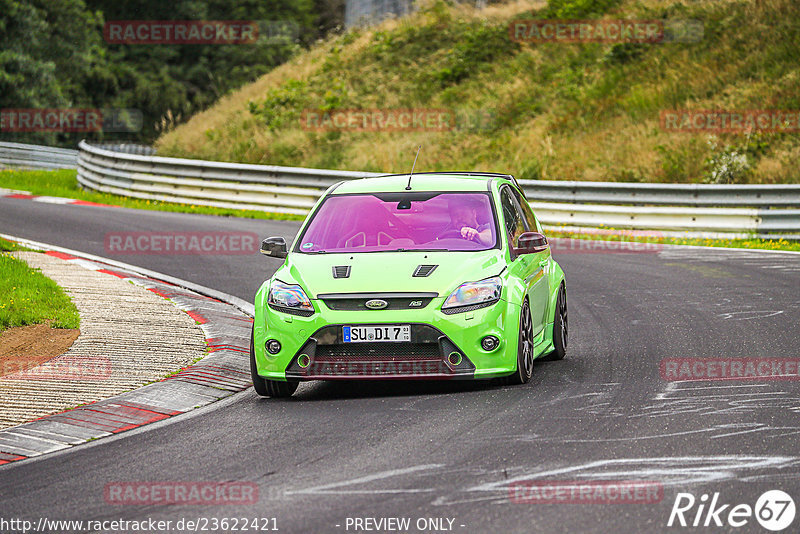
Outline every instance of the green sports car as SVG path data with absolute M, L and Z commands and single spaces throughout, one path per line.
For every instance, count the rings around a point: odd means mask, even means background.
M 563 359 L 567 344 L 567 304 L 564 272 L 552 257 L 548 241 L 515 179 L 511 175 L 465 172 L 393 175 L 341 182 L 328 188 L 304 221 L 290 252 L 282 236 L 263 240 L 261 253 L 286 260 L 260 288 L 255 297 L 255 315 L 250 351 L 252 380 L 258 395 L 280 397 L 293 395 L 300 381 L 347 379 L 483 379 L 504 377 L 507 382 L 523 384 L 531 378 L 534 358 Z

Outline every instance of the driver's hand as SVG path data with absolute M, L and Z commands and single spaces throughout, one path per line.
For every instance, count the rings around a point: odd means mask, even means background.
M 462 227 L 461 231 L 461 235 L 464 239 L 473 240 L 477 237 L 479 233 L 476 229 L 469 227 Z

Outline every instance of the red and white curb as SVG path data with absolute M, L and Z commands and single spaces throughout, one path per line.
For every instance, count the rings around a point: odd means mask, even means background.
M 34 195 L 27 191 L 4 189 L 0 188 L 0 198 L 24 199 L 44 203 L 66 205 L 74 205 L 100 207 L 119 207 L 116 206 L 69 198 L 38 195 Z
M 135 390 L 0 431 L 0 465 L 23 460 L 136 428 L 190 411 L 250 387 L 249 348 L 252 319 L 242 311 L 250 311 L 253 307 L 240 299 L 167 276 L 70 250 L 8 236 L 1 236 L 28 247 L 46 250 L 46 254 L 77 264 L 85 268 L 113 275 L 141 286 L 167 299 L 190 315 L 204 331 L 209 352 L 202 360 L 160 381 Z

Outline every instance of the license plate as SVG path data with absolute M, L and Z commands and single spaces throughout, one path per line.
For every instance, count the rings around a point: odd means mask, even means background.
M 348 343 L 353 342 L 410 342 L 411 338 L 410 325 L 380 325 L 376 326 L 343 326 L 343 340 Z

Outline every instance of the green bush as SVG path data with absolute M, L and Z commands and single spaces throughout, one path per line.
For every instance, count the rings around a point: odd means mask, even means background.
M 507 25 L 472 24 L 461 27 L 462 31 L 454 47 L 449 50 L 444 57 L 443 64 L 434 74 L 443 87 L 458 83 L 476 73 L 483 64 L 489 64 L 497 57 L 511 55 L 519 46 L 509 39 Z
M 299 118 L 300 112 L 308 101 L 309 96 L 307 84 L 302 81 L 292 79 L 277 88 L 270 90 L 264 99 L 259 103 L 251 101 L 248 103 L 250 113 L 261 120 L 270 130 L 276 130 Z
M 621 0 L 548 0 L 548 5 L 545 11 L 547 17 L 564 19 L 579 18 L 587 18 L 596 17 L 605 14 L 615 7 L 620 4 Z

